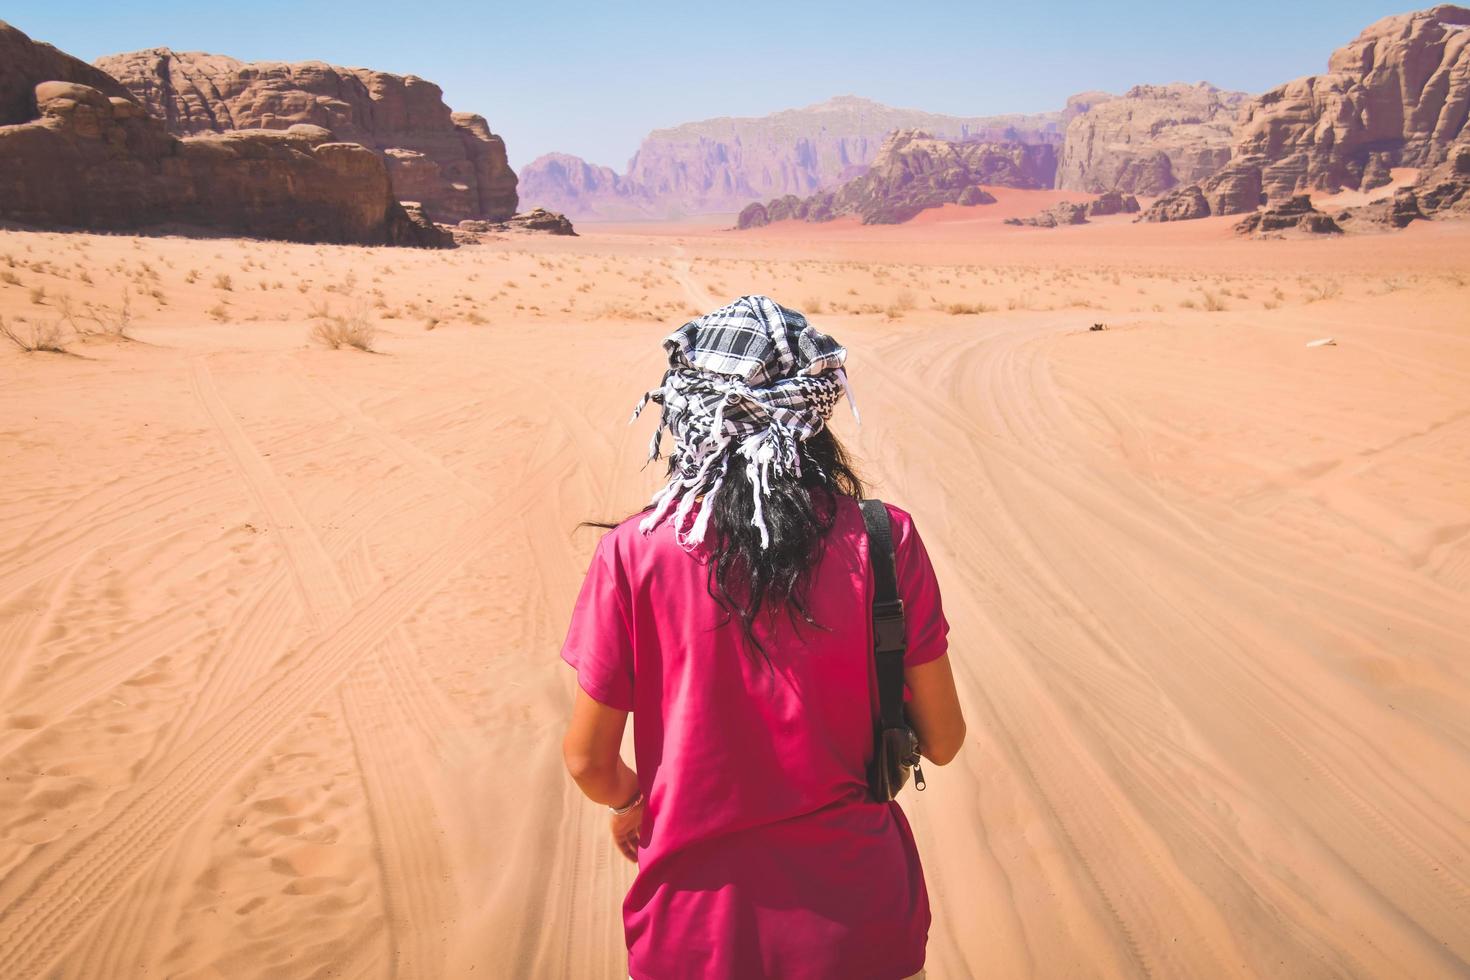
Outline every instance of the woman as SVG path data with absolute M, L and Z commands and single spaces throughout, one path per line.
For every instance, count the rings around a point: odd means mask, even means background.
M 643 396 L 663 406 L 648 458 L 656 460 L 664 427 L 674 438 L 669 480 L 642 513 L 613 526 L 598 544 L 575 607 L 561 657 L 577 669 L 579 689 L 563 749 L 568 770 L 587 797 L 610 807 L 613 841 L 639 869 L 622 906 L 631 975 L 636 980 L 900 978 L 922 974 L 931 911 L 913 836 L 900 805 L 871 799 L 864 772 L 874 750 L 875 687 L 869 614 L 872 587 L 859 480 L 826 422 L 847 389 L 844 348 L 765 296 L 747 296 L 687 324 L 663 341 L 671 363 L 661 385 Z M 908 513 L 889 504 L 898 581 L 906 612 L 906 706 L 924 757 L 940 766 L 954 758 L 966 733 L 947 655 L 947 626 L 930 560 Z M 619 756 L 629 711 L 633 712 L 636 773 Z

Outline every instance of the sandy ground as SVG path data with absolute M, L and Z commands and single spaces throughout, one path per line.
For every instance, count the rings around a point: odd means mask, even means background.
M 1444 977 L 1470 974 L 1470 225 L 1417 225 L 1400 234 L 1327 241 L 1236 241 L 1226 220 L 1147 227 L 1116 220 L 1057 230 L 1003 228 L 1002 216 L 1034 213 L 1065 194 L 1002 192 L 992 208 L 946 208 L 898 228 L 789 224 L 741 234 L 703 226 L 591 226 L 581 239 L 515 238 L 445 253 L 0 231 L 0 318 L 21 336 L 54 323 L 68 353 L 0 353 L 0 977 L 622 977 L 620 901 L 632 874 L 560 767 L 559 740 L 575 680 L 556 654 L 594 536 L 574 523 L 637 510 L 656 479 L 639 468 L 649 429 L 624 424 L 638 394 L 659 377 L 658 339 L 692 313 L 753 291 L 799 306 L 848 345 L 863 428 L 837 417 L 878 493 L 912 509 L 938 566 L 971 735 L 962 756 L 901 800 L 916 829 L 936 916 L 928 950 L 931 977 Z M 374 354 L 312 343 L 312 327 L 354 313 L 377 328 Z

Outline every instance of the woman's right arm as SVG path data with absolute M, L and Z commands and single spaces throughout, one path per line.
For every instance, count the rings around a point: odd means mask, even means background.
M 966 732 L 966 726 L 955 685 L 948 653 L 915 666 L 905 668 L 904 676 L 913 698 L 905 704 L 909 722 L 919 737 L 919 749 L 923 757 L 937 765 L 945 765 L 954 758 L 962 746 Z

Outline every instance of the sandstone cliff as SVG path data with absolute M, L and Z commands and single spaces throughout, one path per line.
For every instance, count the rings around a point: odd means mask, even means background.
M 507 161 L 504 143 L 478 114 L 451 112 L 438 86 L 421 78 L 322 63 L 242 62 L 223 56 L 158 48 L 99 58 L 96 65 L 116 78 L 176 136 L 246 129 L 286 129 L 295 124 L 311 124 L 330 130 L 338 140 L 362 144 L 380 154 L 388 167 L 398 199 L 420 202 L 433 220 L 450 223 L 469 218 L 504 219 L 517 210 L 516 178 Z
M 960 117 L 892 107 L 854 96 L 841 96 L 814 105 L 751 118 L 721 117 L 654 131 L 647 136 L 616 185 L 605 180 L 597 188 L 568 193 L 562 175 L 572 161 L 589 167 L 577 158 L 556 154 L 525 167 L 521 178 L 539 191 L 535 203 L 567 212 L 572 217 L 622 216 L 631 205 L 650 217 L 676 217 L 687 214 L 735 211 L 754 200 L 791 194 L 805 196 L 865 173 L 887 135 L 896 129 L 918 129 L 941 138 L 995 142 L 1060 143 L 1065 122 L 1063 113 L 977 117 Z
M 1235 157 L 1260 161 L 1265 191 L 1274 199 L 1308 190 L 1371 187 L 1388 183 L 1388 169 L 1394 166 L 1431 167 L 1443 161 L 1448 147 L 1464 129 L 1470 109 L 1470 9 L 1446 5 L 1423 11 L 1387 17 L 1367 27 L 1356 40 L 1332 53 L 1326 74 L 1297 79 L 1253 99 L 1243 108 L 1234 148 Z
M 1058 168 L 1058 188 L 1093 193 L 1118 190 L 1147 195 L 1157 195 L 1177 185 L 1196 182 L 1216 171 L 1230 159 L 1234 119 L 1247 94 L 1223 91 L 1205 82 L 1197 84 L 1139 85 L 1118 98 L 1099 100 L 1095 94 L 1077 97 L 1079 104 L 1092 103 L 1068 123 Z
M 251 131 L 184 139 L 173 136 L 122 89 L 93 68 L 0 22 L 0 87 L 10 104 L 0 126 L 0 218 L 36 226 L 128 230 L 179 224 L 244 235 L 312 242 L 437 245 L 447 238 L 430 225 L 413 222 L 393 196 L 387 170 L 375 154 L 359 145 L 337 142 L 321 127 L 302 125 L 280 132 Z M 23 110 L 14 94 L 29 90 Z M 60 79 L 85 78 L 99 86 Z
M 995 199 L 981 188 L 981 184 L 1035 189 L 1052 186 L 1057 161 L 1053 145 L 1009 142 L 948 141 L 918 130 L 897 130 L 886 138 L 867 172 L 834 189 L 801 200 L 792 195 L 763 205 L 753 204 L 742 211 L 737 226 L 744 228 L 790 218 L 819 222 L 847 214 L 857 214 L 865 224 L 904 222 L 927 208 L 953 203 L 965 205 L 992 203 Z

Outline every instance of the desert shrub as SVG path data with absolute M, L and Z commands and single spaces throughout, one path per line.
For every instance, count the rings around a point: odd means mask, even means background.
M 1331 279 L 1318 282 L 1307 282 L 1308 303 L 1330 299 L 1341 294 L 1341 284 L 1336 280 Z
M 232 278 L 227 274 L 221 273 L 216 276 L 213 281 L 213 287 L 220 290 L 229 291 L 233 290 Z
M 0 316 L 0 335 L 14 344 L 21 350 L 27 352 L 43 352 L 66 353 L 62 340 L 62 333 L 60 320 L 52 319 L 41 323 L 13 326 Z
M 1220 296 L 1205 289 L 1202 293 L 1202 305 L 1204 310 L 1214 312 L 1219 311 L 1223 311 L 1228 308 Z
M 372 351 L 376 330 L 368 316 L 366 303 L 358 299 L 345 314 L 333 314 L 329 312 L 321 321 L 314 325 L 310 333 L 311 339 L 331 349 L 339 349 L 345 346 L 364 351 Z
M 812 296 L 807 298 L 804 302 L 803 312 L 815 315 L 819 315 L 824 313 L 824 304 L 820 297 Z
M 974 315 L 992 311 L 994 308 L 982 303 L 953 303 L 944 308 L 949 315 Z

